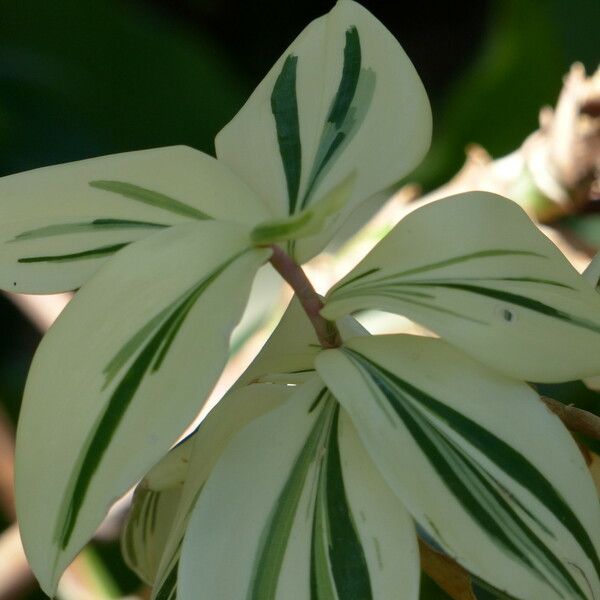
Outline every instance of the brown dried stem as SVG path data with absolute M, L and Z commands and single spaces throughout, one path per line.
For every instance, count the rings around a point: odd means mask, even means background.
M 559 401 L 542 395 L 541 399 L 551 411 L 559 417 L 563 423 L 570 431 L 582 434 L 596 440 L 600 440 L 600 417 L 590 412 L 571 405 L 566 405 Z
M 419 537 L 418 539 L 420 556 L 421 569 L 442 588 L 449 596 L 455 600 L 476 600 L 471 587 L 471 574 L 448 556 L 437 551 L 427 544 L 424 540 Z

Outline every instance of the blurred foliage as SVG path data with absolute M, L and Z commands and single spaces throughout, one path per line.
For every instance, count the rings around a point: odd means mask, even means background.
M 171 144 L 188 144 L 212 154 L 214 134 L 232 117 L 261 77 L 308 21 L 329 9 L 334 2 L 313 0 L 297 3 L 263 0 L 259 2 L 204 0 L 59 0 L 0 0 L 0 175 L 41 166 L 103 154 Z M 421 4 L 364 0 L 364 4 L 396 35 L 416 66 L 432 98 L 434 117 L 434 143 L 426 162 L 410 177 L 428 189 L 450 178 L 464 161 L 464 147 L 473 141 L 482 145 L 495 157 L 513 151 L 536 126 L 540 106 L 554 103 L 563 77 L 572 62 L 580 59 L 591 71 L 599 61 L 596 28 L 600 18 L 599 0 L 472 0 L 458 4 L 435 0 Z M 15 419 L 29 362 L 39 336 L 4 298 L 0 302 L 0 396 L 8 413 Z M 124 593 L 135 589 L 136 582 L 123 566 L 115 544 L 97 548 Z M 431 600 L 446 597 L 432 581 L 424 577 L 422 597 Z M 571 388 L 564 394 L 585 394 L 581 387 Z M 600 236 L 598 226 L 588 235 Z
M 545 105 L 554 105 L 562 84 L 562 79 L 573 62 L 582 61 L 589 72 L 596 68 L 600 56 L 594 30 L 600 19 L 600 3 L 595 0 L 507 0 L 494 3 L 480 50 L 464 73 L 452 83 L 443 98 L 434 103 L 434 143 L 426 160 L 411 178 L 420 182 L 426 190 L 439 185 L 456 173 L 464 160 L 464 148 L 470 143 L 479 143 L 495 158 L 515 150 L 527 135 L 537 128 L 539 109 Z
M 245 89 L 239 82 L 236 69 L 206 36 L 173 19 L 117 0 L 104 0 L 99 2 L 23 0 L 3 6 L 0 24 L 0 104 L 3 116 L 0 132 L 0 169 L 5 173 L 42 165 L 109 153 L 170 144 L 189 144 L 212 153 L 212 141 L 220 126 L 233 116 L 243 101 Z
M 600 248 L 600 214 L 586 214 L 570 216 L 565 218 L 561 221 L 561 226 L 567 231 L 579 239 L 586 245 L 591 248 Z

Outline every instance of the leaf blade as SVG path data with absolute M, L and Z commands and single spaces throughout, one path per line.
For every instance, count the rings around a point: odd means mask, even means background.
M 323 231 L 303 231 L 305 238 L 293 245 L 298 261 L 304 262 L 319 252 L 358 204 L 374 194 L 396 182 L 419 162 L 429 146 L 431 123 L 429 105 L 424 89 L 412 65 L 392 35 L 369 13 L 354 1 L 342 0 L 329 13 L 310 24 L 290 46 L 259 85 L 243 108 L 216 138 L 217 155 L 261 196 L 267 200 L 277 220 L 296 215 L 303 210 L 316 209 L 325 198 L 355 171 L 357 175 L 355 183 L 342 204 L 326 222 L 319 223 Z M 387 115 L 391 107 L 400 107 L 391 126 Z M 410 146 L 403 142 L 411 138 Z
M 61 572 L 94 530 L 112 500 L 127 490 L 166 450 L 198 410 L 203 397 L 207 394 L 227 359 L 230 332 L 242 313 L 254 274 L 269 255 L 267 250 L 246 250 L 248 230 L 237 225 L 206 221 L 176 226 L 134 244 L 111 261 L 78 294 L 41 344 L 29 375 L 17 438 L 17 493 L 23 537 L 32 564 L 45 589 L 52 590 Z M 66 418 L 71 425 L 60 438 L 49 443 L 43 433 L 49 426 L 60 427 Z M 112 364 L 116 348 L 127 346 L 133 338 L 135 342 L 107 374 L 106 367 Z M 181 357 L 197 356 L 198 364 L 192 370 Z M 177 389 L 178 404 L 163 402 Z M 210 344 L 194 333 L 199 325 Z M 79 456 L 68 449 L 75 447 L 81 449 Z M 146 337 L 135 334 L 146 327 Z M 48 455 L 54 458 L 50 465 L 45 459 Z M 46 451 L 36 447 L 44 442 Z M 107 317 L 107 307 L 114 311 Z
M 330 291 L 322 314 L 328 318 L 365 308 L 373 308 L 403 314 L 425 326 L 482 362 L 511 376 L 528 381 L 565 381 L 595 374 L 598 368 L 594 357 L 600 350 L 600 298 L 516 204 L 495 195 L 482 192 L 471 192 L 437 201 L 410 214 L 345 278 Z M 428 242 L 436 238 L 435 246 Z M 570 350 L 564 353 L 565 343 Z
M 211 157 L 191 148 L 178 146 L 118 154 L 49 167 L 0 178 L 0 288 L 16 292 L 49 293 L 77 289 L 86 281 L 116 252 L 127 245 L 170 226 L 193 220 L 212 218 L 253 225 L 269 216 L 258 197 L 226 167 Z
M 391 591 L 399 598 L 418 598 L 418 560 L 412 523 L 372 466 L 347 418 L 330 398 L 315 411 L 307 412 L 322 389 L 322 382 L 315 378 L 302 386 L 284 405 L 252 423 L 241 431 L 226 450 L 202 492 L 191 519 L 183 548 L 180 571 L 180 590 L 184 597 L 202 583 L 207 593 L 216 599 L 236 597 L 261 598 L 284 598 L 294 596 L 317 598 L 356 598 L 355 590 L 370 589 L 368 597 L 385 597 Z M 345 516 L 352 515 L 354 541 L 360 544 L 364 560 L 349 552 L 340 539 L 330 537 L 328 524 L 342 524 L 330 501 L 343 498 L 346 505 Z M 232 508 L 241 501 L 227 491 L 235 483 L 243 492 L 243 514 Z M 369 578 L 369 587 L 359 586 L 357 570 L 349 568 L 351 563 Z M 223 529 L 222 535 L 217 533 L 227 523 L 237 531 L 235 542 Z M 224 556 L 228 556 L 229 566 L 235 566 L 229 577 L 223 577 Z M 380 538 L 380 563 L 371 535 Z M 254 469 L 253 477 L 240 477 L 251 465 Z M 331 565 L 337 561 L 339 571 L 337 579 Z M 271 447 L 261 444 L 260 439 L 271 439 Z M 334 434 L 338 445 L 327 444 Z M 209 552 L 206 539 L 215 541 Z M 334 489 L 341 493 L 327 499 Z
M 247 423 L 282 404 L 293 392 L 287 385 L 253 384 L 229 392 L 206 416 L 195 431 L 166 455 L 145 477 L 136 490 L 131 511 L 122 534 L 122 546 L 127 563 L 153 587 L 153 598 L 168 594 L 174 583 L 177 569 L 172 567 L 177 563 L 186 526 L 193 504 L 218 458 L 232 436 Z M 147 511 L 147 496 L 156 495 L 160 503 L 155 518 L 157 523 L 149 538 L 144 516 Z
M 526 386 L 502 377 L 467 358 L 440 340 L 407 336 L 384 336 L 349 341 L 348 350 L 324 352 L 317 360 L 317 369 L 352 417 L 362 439 L 386 479 L 418 522 L 449 555 L 476 575 L 516 597 L 587 597 L 591 589 L 598 590 L 598 506 L 584 462 L 568 433 Z M 536 423 L 539 433 L 533 434 L 527 423 Z

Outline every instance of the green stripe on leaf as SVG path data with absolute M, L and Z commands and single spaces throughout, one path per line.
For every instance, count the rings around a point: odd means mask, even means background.
M 442 422 L 453 430 L 470 446 L 482 453 L 489 461 L 523 487 L 555 516 L 572 535 L 594 566 L 596 572 L 600 574 L 600 562 L 594 546 L 586 530 L 569 506 L 543 474 L 520 453 L 480 425 L 371 361 L 363 355 L 347 349 L 345 353 L 367 380 L 373 382 L 394 412 L 400 419 L 449 490 L 478 524 L 509 553 L 533 570 L 552 587 L 559 585 L 570 593 L 570 597 L 586 598 L 585 594 L 569 572 L 525 521 L 533 522 L 548 535 L 548 530 L 481 465 L 477 462 L 436 425 L 436 421 Z M 535 565 L 531 560 L 534 556 L 537 561 Z
M 315 188 L 320 179 L 333 164 L 341 149 L 351 138 L 356 133 L 368 111 L 373 96 L 375 85 L 375 75 L 372 71 L 361 68 L 362 56 L 360 39 L 357 28 L 353 26 L 347 30 L 343 57 L 343 63 L 341 79 L 324 126 L 308 180 L 308 184 L 302 198 L 301 208 L 304 209 L 309 203 Z
M 15 236 L 11 242 L 36 239 L 73 234 L 110 231 L 115 230 L 140 229 L 160 229 L 168 226 L 163 224 L 150 222 L 120 219 L 100 218 L 89 222 L 58 224 L 42 227 L 27 231 Z
M 295 213 L 299 189 L 301 173 L 301 146 L 296 88 L 297 67 L 298 57 L 290 55 L 285 60 L 280 74 L 276 81 L 271 94 L 271 107 L 275 122 L 280 153 L 286 178 L 288 195 L 288 210 L 290 215 Z
M 431 283 L 423 282 L 418 284 L 422 286 L 439 287 L 464 291 L 504 301 L 562 321 L 581 328 L 587 329 L 600 334 L 600 324 L 579 318 L 541 302 L 518 294 L 484 287 L 457 283 Z
M 342 77 L 327 120 L 339 129 L 342 125 L 347 116 L 356 91 L 361 68 L 361 49 L 360 40 L 357 28 L 353 26 L 346 31 L 346 41 L 344 51 L 344 57 Z
M 130 242 L 124 242 L 78 252 L 60 255 L 52 255 L 38 256 L 19 258 L 17 262 L 26 264 L 47 262 L 54 263 L 67 262 L 92 259 L 101 258 L 114 253 L 127 246 Z
M 443 260 L 398 272 L 382 277 L 365 282 L 365 286 L 370 286 L 399 278 L 422 273 L 478 259 L 511 256 L 528 256 L 548 259 L 545 255 L 534 252 L 522 250 L 498 249 L 489 249 L 491 250 L 480 251 L 457 256 Z M 380 268 L 372 268 L 343 282 L 338 285 L 332 290 L 331 294 L 335 294 L 340 290 L 355 283 L 360 280 L 380 271 Z
M 290 469 L 289 475 L 276 501 L 261 537 L 261 542 L 254 569 L 254 575 L 248 595 L 249 600 L 273 600 L 276 596 L 278 583 L 288 543 L 298 512 L 300 501 L 307 488 L 313 488 L 308 478 L 311 468 L 317 466 L 317 479 L 314 494 L 310 553 L 310 578 L 311 600 L 370 600 L 372 596 L 370 577 L 364 551 L 346 495 L 339 444 L 339 406 L 325 387 L 316 394 L 308 413 L 320 405 L 320 412 L 303 446 Z
M 338 600 L 352 600 L 358 598 L 362 600 L 369 600 L 373 598 L 368 568 L 363 548 L 357 533 L 356 527 L 345 490 L 338 439 L 339 431 L 339 405 L 336 406 L 329 438 L 325 465 L 322 467 L 325 474 L 324 489 L 320 488 L 319 493 L 324 493 L 326 498 L 325 528 L 328 535 L 328 555 Z
M 173 565 L 164 581 L 155 596 L 155 600 L 175 600 L 177 593 L 177 580 L 178 576 L 179 560 L 177 560 Z
M 68 544 L 93 477 L 120 423 L 145 376 L 159 369 L 184 320 L 198 299 L 216 278 L 240 255 L 238 254 L 221 265 L 201 281 L 186 292 L 169 307 L 158 314 L 127 342 L 105 369 L 107 385 L 139 350 L 139 353 L 125 372 L 113 392 L 103 412 L 99 417 L 84 446 L 85 450 L 82 459 L 73 472 L 65 494 L 63 507 L 56 524 L 55 537 L 63 550 Z
M 298 507 L 310 468 L 317 458 L 319 449 L 323 447 L 324 439 L 331 421 L 332 405 L 328 403 L 321 411 L 303 447 L 297 457 L 291 470 L 288 478 L 277 500 L 262 536 L 262 542 L 254 568 L 254 574 L 247 600 L 270 600 L 275 598 L 276 591 L 284 556 L 282 549 L 286 548 Z
M 88 183 L 91 187 L 120 195 L 128 199 L 136 201 L 163 210 L 182 216 L 200 220 L 206 220 L 213 218 L 204 212 L 194 207 L 177 200 L 159 192 L 147 189 L 127 182 L 108 180 L 96 180 Z

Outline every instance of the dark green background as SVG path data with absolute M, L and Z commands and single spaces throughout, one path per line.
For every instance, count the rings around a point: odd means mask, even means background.
M 172 144 L 187 144 L 212 153 L 214 135 L 232 117 L 262 76 L 304 26 L 331 7 L 333 2 L 305 2 L 185 0 L 0 0 L 0 176 L 40 166 L 116 152 Z M 510 152 L 536 127 L 539 107 L 555 102 L 563 75 L 574 60 L 581 60 L 591 71 L 600 59 L 595 28 L 600 20 L 600 3 L 596 0 L 491 0 L 410 2 L 370 0 L 364 4 L 396 35 L 416 66 L 431 97 L 434 113 L 434 144 L 427 159 L 414 176 L 426 189 L 442 183 L 461 166 L 465 144 L 477 141 L 495 156 Z M 0 402 L 15 419 L 27 369 L 39 337 L 4 298 L 0 300 Z M 135 580 L 120 567 L 114 546 L 101 548 L 125 593 L 135 588 Z M 437 597 L 430 587 L 425 598 Z

